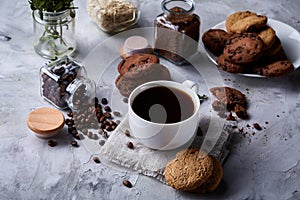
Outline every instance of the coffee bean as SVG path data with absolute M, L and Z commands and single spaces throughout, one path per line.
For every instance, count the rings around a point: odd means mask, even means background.
M 100 140 L 99 143 L 100 146 L 102 146 L 106 143 L 105 142 L 104 140 Z
M 116 125 L 119 125 L 121 121 L 119 120 L 117 120 L 115 121 Z
M 255 129 L 260 130 L 262 130 L 261 126 L 257 123 L 254 123 L 253 125 Z
M 93 157 L 94 162 L 98 164 L 100 163 L 100 159 L 97 157 Z
M 95 134 L 93 134 L 91 139 L 97 140 L 98 139 L 99 139 L 97 135 Z
M 104 109 L 105 111 L 110 112 L 111 112 L 111 108 L 109 106 L 105 106 Z
M 53 147 L 55 147 L 57 144 L 57 142 L 53 140 L 49 140 L 48 142 L 48 146 Z
M 123 183 L 123 185 L 129 188 L 132 188 L 132 185 L 130 181 L 128 180 L 124 180 Z
M 105 129 L 108 131 L 113 131 L 113 129 L 111 125 L 106 125 Z
M 125 131 L 125 135 L 128 137 L 130 137 L 130 131 L 128 129 Z
M 77 141 L 73 140 L 71 143 L 72 146 L 74 147 L 78 147 L 78 145 Z
M 132 142 L 128 142 L 127 145 L 128 148 L 133 149 L 134 149 L 134 146 Z
M 108 100 L 106 98 L 102 98 L 101 101 L 102 104 L 104 105 L 108 104 Z
M 126 103 L 128 103 L 128 98 L 123 98 L 123 102 Z
M 82 132 L 85 136 L 86 135 L 88 134 L 88 130 L 87 129 L 83 129 Z
M 73 117 L 73 112 L 71 111 L 70 110 L 67 114 L 67 116 L 72 117 Z
M 107 132 L 105 131 L 103 131 L 102 136 L 103 138 L 107 139 L 109 137 Z
M 115 111 L 113 112 L 114 116 L 119 117 L 121 116 L 121 113 L 117 111 Z
M 105 112 L 104 115 L 107 119 L 111 118 L 111 114 L 109 112 Z
M 94 99 L 95 107 L 99 105 L 99 100 L 96 96 Z

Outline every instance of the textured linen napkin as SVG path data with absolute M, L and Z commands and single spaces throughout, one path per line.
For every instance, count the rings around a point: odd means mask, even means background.
M 128 137 L 125 133 L 126 130 L 130 131 L 128 120 L 128 116 L 125 116 L 124 118 L 117 128 L 110 136 L 100 151 L 101 159 L 103 163 L 112 167 L 116 165 L 124 167 L 142 174 L 148 176 L 153 177 L 162 182 L 165 183 L 165 180 L 163 175 L 164 169 L 167 163 L 175 157 L 176 153 L 182 149 L 178 149 L 167 151 L 163 151 L 155 150 L 151 149 L 140 143 L 138 139 L 134 138 L 132 135 Z M 227 151 L 226 146 L 229 141 L 231 136 L 229 128 L 225 126 L 217 142 L 209 153 L 209 154 L 214 156 L 218 158 L 222 163 L 228 154 L 228 149 Z M 191 145 L 193 147 L 200 147 L 203 141 L 204 137 L 201 132 L 196 135 Z M 127 147 L 127 142 L 132 142 L 134 147 L 133 149 Z M 184 147 L 187 148 L 188 146 Z

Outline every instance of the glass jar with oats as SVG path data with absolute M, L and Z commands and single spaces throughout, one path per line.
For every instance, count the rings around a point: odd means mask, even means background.
M 162 0 L 162 7 L 163 13 L 157 16 L 155 23 L 155 40 L 154 49 L 155 53 L 177 65 L 182 65 L 187 63 L 186 59 L 193 55 L 197 51 L 200 31 L 200 17 L 193 13 L 195 8 L 195 4 L 193 0 Z
M 90 16 L 97 24 L 103 31 L 113 33 L 122 31 L 135 24 L 138 20 L 140 15 L 139 6 L 139 0 L 87 0 L 87 10 Z

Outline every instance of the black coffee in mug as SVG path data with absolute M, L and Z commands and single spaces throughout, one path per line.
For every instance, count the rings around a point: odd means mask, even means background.
M 175 88 L 162 86 L 157 86 L 145 90 L 138 94 L 134 99 L 132 103 L 132 108 L 135 113 L 142 118 L 148 121 L 165 124 L 176 123 L 184 120 L 188 118 L 193 115 L 195 108 L 192 98 L 188 94 L 181 90 Z

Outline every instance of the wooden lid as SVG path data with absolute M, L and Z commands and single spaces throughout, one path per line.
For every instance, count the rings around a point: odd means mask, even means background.
M 64 125 L 65 119 L 64 120 L 64 115 L 59 111 L 55 109 L 51 108 L 40 108 L 33 111 L 28 115 L 27 120 L 27 125 L 29 129 L 36 133 L 41 134 L 52 134 L 59 131 Z

